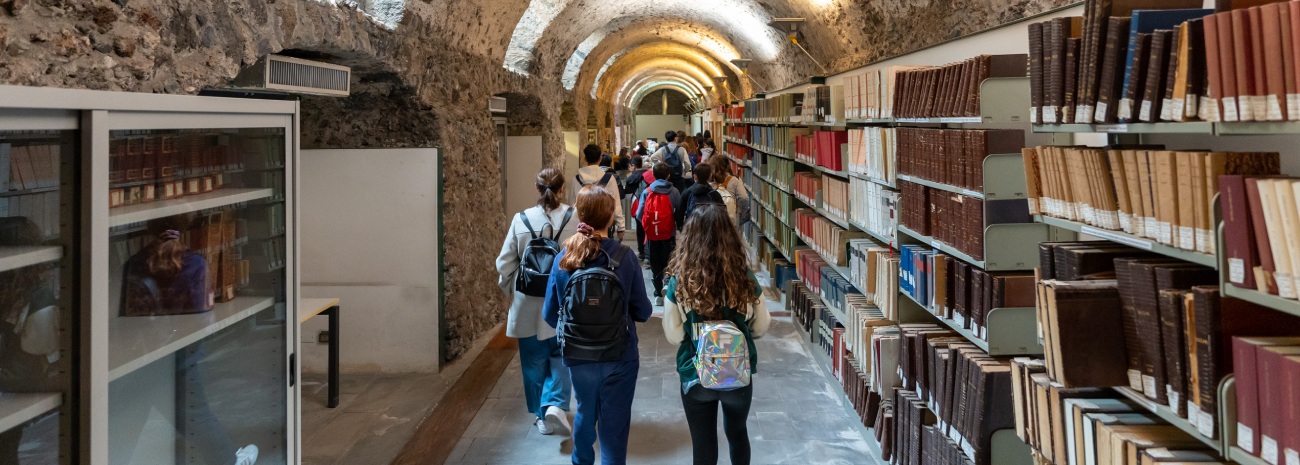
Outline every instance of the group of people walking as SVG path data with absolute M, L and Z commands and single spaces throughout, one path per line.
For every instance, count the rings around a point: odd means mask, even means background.
M 526 405 L 543 435 L 573 435 L 572 464 L 596 464 L 595 445 L 599 439 L 601 464 L 626 464 L 632 405 L 639 372 L 638 323 L 647 323 L 659 309 L 664 337 L 678 346 L 676 361 L 682 403 L 692 440 L 694 464 L 716 464 L 719 454 L 717 420 L 721 409 L 732 464 L 749 464 L 750 452 L 746 423 L 752 399 L 752 377 L 759 363 L 753 340 L 766 332 L 772 319 L 761 301 L 761 288 L 752 271 L 739 231 L 741 198 L 748 208 L 748 192 L 731 190 L 734 178 L 720 156 L 692 163 L 690 151 L 677 144 L 675 133 L 653 155 L 631 157 L 627 179 L 619 182 L 609 161 L 602 162 L 599 147 L 588 145 L 583 158 L 590 165 L 579 169 L 573 206 L 563 203 L 568 183 L 560 170 L 545 167 L 537 176 L 538 204 L 515 215 L 497 261 L 502 289 L 513 296 L 506 327 L 507 336 L 518 339 Z M 622 242 L 626 227 L 621 203 L 629 196 L 638 240 L 635 250 Z M 640 265 L 647 262 L 653 273 L 655 304 L 651 303 Z M 571 395 L 577 404 L 572 425 L 568 419 Z

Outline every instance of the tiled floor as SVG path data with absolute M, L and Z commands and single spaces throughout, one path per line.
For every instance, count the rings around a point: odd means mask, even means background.
M 760 354 L 759 373 L 754 380 L 755 393 L 749 425 L 754 464 L 875 464 L 860 429 L 842 405 L 843 399 L 813 360 L 787 318 L 775 323 L 771 333 L 756 342 Z M 676 348 L 663 338 L 659 318 L 655 317 L 648 323 L 640 325 L 642 365 L 633 408 L 633 422 L 629 445 L 629 464 L 690 464 L 691 444 L 681 405 L 677 377 L 673 367 Z M 525 411 L 521 394 L 519 365 L 517 358 L 506 371 L 449 459 L 448 464 L 569 464 L 572 442 L 566 438 L 540 435 L 532 424 L 533 416 Z M 724 452 L 720 463 L 730 463 Z

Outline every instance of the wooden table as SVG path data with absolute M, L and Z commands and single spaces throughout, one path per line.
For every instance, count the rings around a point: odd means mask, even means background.
M 323 314 L 328 317 L 329 337 L 327 386 L 328 392 L 327 408 L 336 408 L 339 402 L 339 308 L 340 298 L 304 298 L 299 300 L 300 320 L 300 325 L 313 317 Z

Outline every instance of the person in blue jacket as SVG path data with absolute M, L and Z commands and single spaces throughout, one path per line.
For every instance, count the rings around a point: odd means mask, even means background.
M 565 246 L 558 256 L 550 276 L 543 311 L 543 319 L 553 327 L 557 326 L 566 286 L 574 273 L 584 268 L 608 265 L 609 257 L 623 255 L 620 264 L 614 271 L 622 288 L 629 317 L 627 346 L 618 360 L 609 362 L 591 362 L 564 357 L 563 362 L 569 369 L 577 406 L 574 424 L 572 462 L 576 465 L 595 464 L 594 444 L 599 436 L 602 464 L 619 465 L 626 463 L 627 444 L 631 420 L 631 409 L 639 371 L 639 358 L 636 322 L 647 322 L 653 309 L 647 296 L 642 271 L 629 248 L 617 240 L 607 237 L 607 231 L 614 221 L 614 199 L 603 186 L 591 185 L 581 189 L 576 199 L 578 233 L 565 242 Z

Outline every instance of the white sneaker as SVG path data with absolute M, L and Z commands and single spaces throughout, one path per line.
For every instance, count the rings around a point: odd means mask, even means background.
M 660 306 L 660 307 L 664 306 L 664 300 L 663 296 L 660 296 L 656 298 L 655 306 Z
M 236 451 L 235 465 L 254 465 L 257 461 L 259 450 L 257 446 L 250 444 Z
M 547 424 L 546 420 L 538 418 L 535 423 L 537 427 L 540 434 L 545 435 L 550 435 L 554 432 L 552 428 Z
M 546 411 L 544 421 L 548 426 L 552 433 L 558 434 L 562 436 L 569 436 L 571 433 L 571 427 L 567 418 L 567 413 L 555 406 L 549 406 Z

